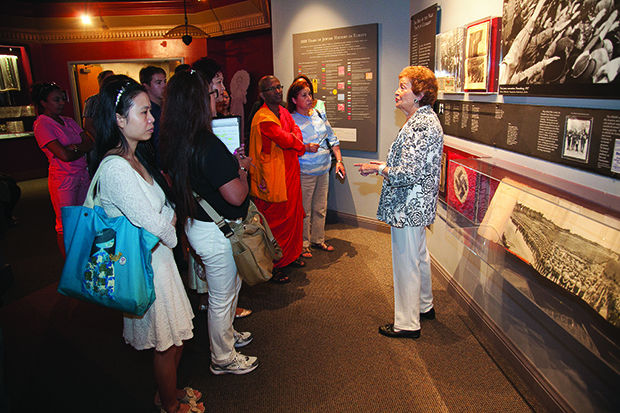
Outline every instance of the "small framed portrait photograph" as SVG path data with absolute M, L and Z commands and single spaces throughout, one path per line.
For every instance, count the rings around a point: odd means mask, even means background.
M 564 139 L 562 149 L 562 158 L 574 160 L 585 163 L 588 162 L 593 119 L 590 117 L 575 115 L 568 115 L 566 119 Z

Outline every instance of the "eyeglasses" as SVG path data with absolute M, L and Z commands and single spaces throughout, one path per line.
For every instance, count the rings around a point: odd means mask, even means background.
M 219 95 L 219 93 L 218 89 L 215 89 L 211 91 L 210 90 L 209 95 L 215 94 L 215 99 L 218 99 Z
M 276 90 L 278 90 L 278 91 L 283 89 L 282 85 L 276 85 L 278 86 L 273 86 L 263 89 L 262 92 L 268 92 Z

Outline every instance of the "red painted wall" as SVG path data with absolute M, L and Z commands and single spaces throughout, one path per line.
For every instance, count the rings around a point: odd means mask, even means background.
M 187 47 L 180 39 L 140 40 L 105 42 L 64 43 L 60 44 L 29 44 L 32 70 L 34 81 L 53 81 L 69 91 L 70 81 L 68 63 L 74 61 L 132 59 L 152 59 L 161 58 L 184 57 L 186 62 L 190 63 L 207 54 L 207 44 L 206 39 L 196 39 Z M 66 116 L 74 116 L 72 105 L 65 105 L 65 112 Z
M 29 44 L 29 50 L 34 82 L 45 81 L 54 81 L 67 90 L 70 86 L 68 62 L 95 60 L 105 60 L 184 57 L 186 63 L 190 64 L 199 58 L 207 55 L 218 61 L 224 68 L 225 83 L 228 87 L 233 74 L 240 69 L 245 69 L 250 73 L 251 81 L 247 96 L 246 114 L 258 97 L 257 82 L 264 74 L 273 74 L 273 57 L 271 29 L 211 39 L 194 39 L 190 46 L 186 46 L 180 39 L 168 40 L 144 40 L 50 44 Z M 74 116 L 72 105 L 65 105 L 66 116 Z
M 247 94 L 247 102 L 245 106 L 245 111 L 247 115 L 253 104 L 258 98 L 257 82 L 263 76 L 267 74 L 273 74 L 273 54 L 271 30 L 264 30 L 219 38 L 209 39 L 207 43 L 210 57 L 214 59 L 223 66 L 224 70 L 225 85 L 229 90 L 231 77 L 240 69 L 246 70 L 250 75 L 250 84 Z
M 247 96 L 246 114 L 258 97 L 257 82 L 263 75 L 273 73 L 273 58 L 271 29 L 212 39 L 194 39 L 190 46 L 184 45 L 181 40 L 147 40 L 53 44 L 28 43 L 33 82 L 54 81 L 67 90 L 71 87 L 68 63 L 79 61 L 147 59 L 182 57 L 190 64 L 199 58 L 207 55 L 218 61 L 223 67 L 227 87 L 233 75 L 238 69 L 245 69 L 250 73 L 251 81 Z M 7 168 L 7 172 L 14 173 L 20 179 L 28 179 L 45 176 L 46 170 L 46 161 L 33 138 L 27 138 L 22 142 L 15 142 L 28 147 L 12 148 L 3 152 L 10 154 L 20 153 L 19 160 L 21 167 Z M 69 103 L 65 108 L 65 115 L 73 117 L 73 106 Z

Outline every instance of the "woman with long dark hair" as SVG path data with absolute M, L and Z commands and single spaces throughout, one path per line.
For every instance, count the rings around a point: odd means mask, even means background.
M 191 69 L 199 73 L 207 86 L 210 88 L 210 93 L 216 101 L 216 108 L 218 103 L 223 97 L 226 91 L 223 83 L 224 77 L 222 71 L 222 67 L 213 59 L 206 57 L 202 57 L 192 64 Z M 208 284 L 197 275 L 201 270 L 199 265 L 190 254 L 190 263 L 188 275 L 188 287 L 196 291 L 199 297 L 199 311 L 207 311 L 208 307 Z M 252 310 L 240 307 L 236 307 L 235 314 L 235 318 L 242 318 L 251 315 Z M 216 110 L 211 114 L 215 116 Z
M 155 400 L 156 404 L 160 404 L 163 412 L 204 412 L 204 406 L 196 401 L 201 397 L 201 393 L 189 388 L 177 389 L 177 370 L 183 347 L 183 341 L 193 337 L 192 311 L 171 250 L 177 243 L 175 228 L 176 217 L 170 201 L 170 195 L 164 178 L 155 166 L 153 149 L 147 141 L 152 137 L 154 119 L 150 112 L 150 100 L 143 86 L 126 76 L 120 76 L 107 84 L 100 94 L 99 113 L 94 122 L 97 134 L 96 153 L 93 163 L 93 170 L 100 166 L 99 191 L 102 207 L 109 216 L 123 215 L 135 225 L 144 228 L 161 239 L 152 252 L 153 279 L 156 299 L 143 317 L 125 316 L 123 334 L 125 341 L 138 350 L 154 348 L 154 372 L 158 390 Z
M 85 199 L 90 181 L 87 169 L 86 153 L 90 151 L 93 145 L 93 141 L 72 118 L 61 115 L 66 103 L 66 93 L 55 83 L 38 83 L 32 86 L 32 100 L 37 105 L 38 116 L 34 123 L 34 133 L 37 143 L 48 159 L 49 163 L 48 184 L 52 205 L 56 216 L 55 227 L 57 234 L 58 246 L 64 257 L 65 252 L 61 214 L 61 207 L 68 206 L 82 205 Z
M 250 332 L 238 332 L 232 327 L 241 283 L 233 257 L 231 245 L 229 241 L 195 199 L 193 193 L 205 200 L 224 218 L 232 221 L 245 218 L 249 207 L 247 173 L 250 161 L 240 153 L 235 157 L 211 130 L 212 115 L 215 111 L 215 97 L 210 91 L 210 84 L 195 70 L 175 74 L 168 82 L 163 110 L 160 135 L 165 163 L 172 181 L 172 188 L 175 196 L 178 221 L 185 231 L 191 246 L 204 265 L 208 286 L 208 327 L 211 350 L 211 364 L 210 369 L 213 374 L 244 374 L 253 371 L 258 365 L 257 358 L 243 355 L 235 350 L 250 343 L 252 336 Z

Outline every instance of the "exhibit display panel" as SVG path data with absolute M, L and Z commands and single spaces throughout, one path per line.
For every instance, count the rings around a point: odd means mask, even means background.
M 378 60 L 378 23 L 293 34 L 293 59 L 295 75 L 304 74 L 311 80 L 315 98 L 323 101 L 333 130 L 338 137 L 342 149 L 360 150 L 373 152 L 377 150 L 377 98 Z
M 448 165 L 446 202 L 440 202 L 437 220 L 429 234 L 429 249 L 434 258 L 503 338 L 552 397 L 558 400 L 558 404 L 577 411 L 616 411 L 620 405 L 620 398 L 614 389 L 620 367 L 619 329 L 620 323 L 620 288 L 618 282 L 620 274 L 620 199 L 611 195 L 599 193 L 560 179 L 548 179 L 544 174 L 488 158 L 451 159 Z

